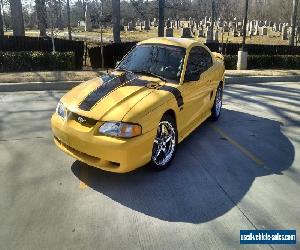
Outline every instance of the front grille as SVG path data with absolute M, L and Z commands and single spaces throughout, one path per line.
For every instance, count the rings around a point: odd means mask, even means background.
M 79 123 L 84 126 L 89 127 L 95 126 L 98 121 L 84 116 L 82 116 L 72 112 L 69 117 L 69 120 L 73 120 Z

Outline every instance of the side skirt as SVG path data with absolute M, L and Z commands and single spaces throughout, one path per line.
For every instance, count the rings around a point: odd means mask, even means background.
M 211 110 L 208 111 L 208 112 L 201 116 L 201 119 L 199 119 L 199 117 L 192 122 L 190 126 L 186 129 L 183 131 L 181 131 L 177 134 L 179 134 L 178 139 L 178 143 L 182 142 L 185 138 L 186 138 L 196 129 L 211 116 Z

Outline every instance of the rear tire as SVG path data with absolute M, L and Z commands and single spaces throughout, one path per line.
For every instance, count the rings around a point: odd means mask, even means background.
M 219 84 L 216 94 L 214 104 L 212 108 L 211 113 L 212 113 L 211 118 L 213 121 L 217 121 L 219 118 L 221 114 L 222 104 L 223 91 L 223 87 L 222 84 Z
M 174 158 L 177 147 L 178 137 L 175 119 L 169 114 L 165 114 L 162 118 L 158 126 L 156 137 L 155 136 L 152 152 L 151 161 L 151 165 L 152 169 L 158 171 L 166 169 Z

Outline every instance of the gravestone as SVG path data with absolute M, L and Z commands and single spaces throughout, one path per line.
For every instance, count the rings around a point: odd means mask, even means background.
M 241 22 L 237 22 L 237 29 L 241 29 L 243 25 L 243 23 Z
M 156 18 L 154 18 L 153 21 L 153 26 L 156 27 L 158 26 L 158 22 Z
M 189 21 L 190 26 L 193 26 L 194 25 L 194 21 L 190 16 Z
M 137 25 L 139 31 L 142 31 L 143 29 L 143 23 L 141 22 L 140 21 Z
M 204 21 L 205 25 L 206 24 L 208 20 L 207 16 L 205 16 Z
M 193 37 L 192 34 L 191 29 L 188 27 L 184 27 L 183 29 L 182 27 L 181 34 L 181 38 L 192 38 Z
M 236 22 L 232 22 L 232 26 L 231 29 L 235 29 L 236 31 L 237 27 L 237 23 Z
M 265 36 L 268 34 L 268 28 L 264 26 L 264 27 L 261 28 L 261 32 L 260 35 Z
M 246 26 L 246 32 L 249 32 L 251 28 L 250 27 L 250 23 L 247 23 Z
M 211 26 L 208 26 L 206 32 L 206 36 L 205 34 L 206 38 L 206 43 L 212 42 L 213 40 L 213 30 Z
M 232 31 L 231 33 L 233 37 L 237 37 L 238 35 L 238 34 L 237 30 L 235 26 L 233 26 Z
M 281 22 L 279 25 L 279 32 L 283 33 L 282 32 L 283 24 Z
M 288 27 L 284 25 L 282 29 L 282 40 L 288 40 Z
M 196 31 L 195 36 L 198 37 L 204 37 L 204 33 L 203 29 L 199 29 L 197 30 Z
M 149 31 L 150 29 L 150 21 L 148 20 L 147 19 L 144 23 L 144 29 L 145 31 Z
M 165 32 L 165 36 L 168 37 L 173 37 L 173 28 L 166 28 Z
M 219 42 L 219 32 L 220 31 L 216 30 L 214 31 L 213 32 L 213 38 L 214 42 Z
M 135 31 L 136 29 L 136 23 L 134 21 L 130 21 L 128 24 L 128 29 L 126 30 L 131 31 Z
M 227 24 L 223 26 L 223 32 L 228 32 L 229 30 L 229 28 Z
M 259 35 L 259 24 L 257 20 L 255 23 L 254 35 L 257 36 Z
M 168 18 L 166 22 L 166 26 L 167 28 L 171 28 L 171 22 L 169 18 Z

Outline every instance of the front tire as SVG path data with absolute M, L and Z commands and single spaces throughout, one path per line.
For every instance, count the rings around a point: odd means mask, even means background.
M 176 123 L 173 117 L 167 114 L 166 113 L 161 120 L 158 126 L 156 137 L 155 136 L 152 152 L 151 162 L 151 166 L 154 170 L 158 170 L 158 171 L 166 169 L 170 164 L 174 157 L 176 151 L 178 138 L 176 126 Z
M 211 118 L 213 121 L 217 121 L 219 118 L 221 113 L 222 105 L 223 89 L 223 88 L 222 84 L 220 84 L 217 89 L 216 95 L 213 107 L 212 106 L 211 114 L 212 112 Z

